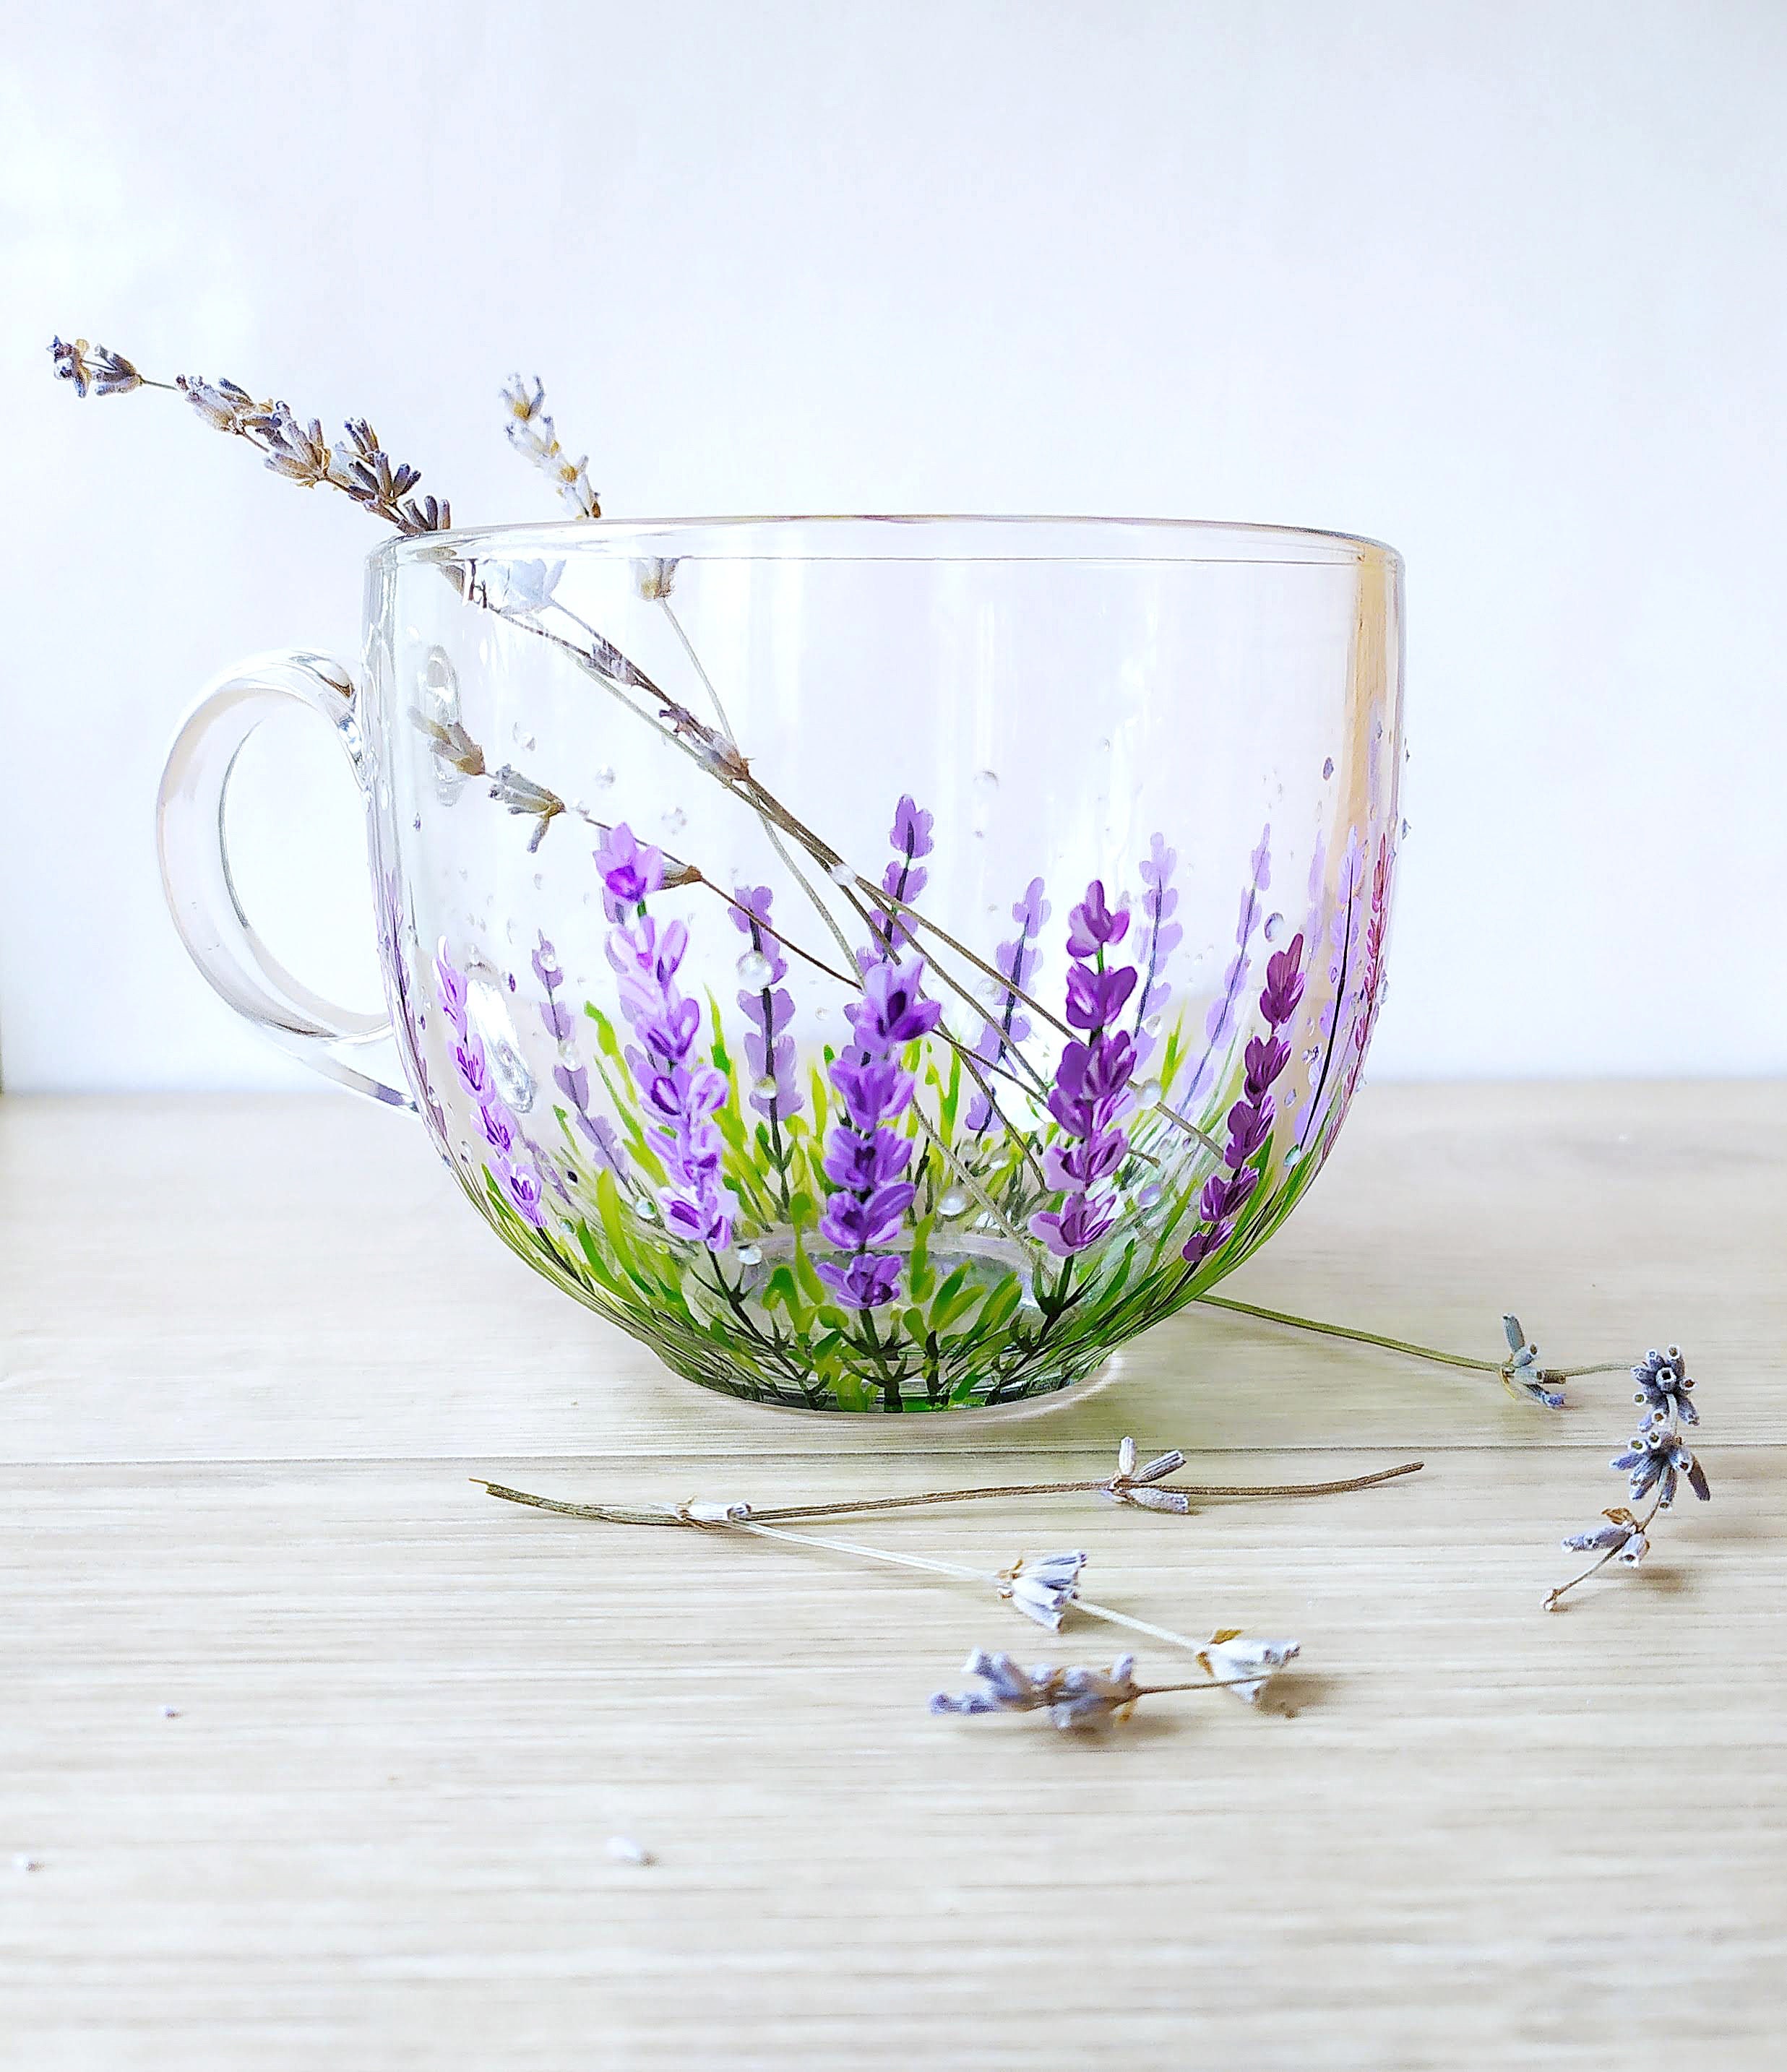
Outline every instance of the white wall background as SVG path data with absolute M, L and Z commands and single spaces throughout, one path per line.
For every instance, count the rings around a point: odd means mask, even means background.
M 1773 0 L 1233 5 L 1072 0 L 708 4 L 168 6 L 96 0 L 78 12 L 10 9 L 0 70 L 0 566 L 6 576 L 0 883 L 0 1056 L 9 1088 L 283 1085 L 303 1076 L 235 1024 L 189 969 L 161 908 L 149 827 L 159 758 L 179 713 L 209 674 L 254 648 L 301 643 L 352 655 L 369 520 L 293 491 L 161 396 L 82 402 L 51 380 L 50 333 L 103 339 L 154 372 L 226 373 L 333 421 L 362 409 L 468 520 L 550 512 L 500 438 L 494 390 L 513 366 L 541 372 L 615 515 L 787 510 L 1031 510 L 1263 518 L 1370 532 L 1405 551 L 1410 590 L 1411 820 L 1378 1075 L 1778 1071 L 1787 1067 L 1787 817 L 1779 801 L 1787 750 L 1787 10 Z M 373 993 L 355 801 L 328 742 L 299 722 L 259 756 L 249 889 L 278 948 L 325 987 Z

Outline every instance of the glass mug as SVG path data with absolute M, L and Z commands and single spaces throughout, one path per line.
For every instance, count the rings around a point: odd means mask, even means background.
M 254 1025 L 341 1084 L 419 1112 L 462 1190 L 504 1241 L 565 1292 L 649 1344 L 677 1373 L 735 1396 L 811 1409 L 940 1410 L 1033 1398 L 1089 1375 L 1123 1342 L 1207 1290 L 1270 1238 L 1316 1176 L 1353 1096 L 1381 996 L 1401 762 L 1402 565 L 1369 540 L 1273 527 L 1078 520 L 834 518 L 517 525 L 393 540 L 369 558 L 362 673 L 299 652 L 259 659 L 214 684 L 179 734 L 162 782 L 159 837 L 167 898 L 187 947 L 216 992 Z M 278 964 L 240 911 L 223 842 L 223 799 L 236 751 L 262 717 L 294 697 L 334 726 L 364 792 L 389 1018 L 353 1015 L 317 997 Z M 369 1048 L 392 1037 L 406 1085 L 377 1077 Z

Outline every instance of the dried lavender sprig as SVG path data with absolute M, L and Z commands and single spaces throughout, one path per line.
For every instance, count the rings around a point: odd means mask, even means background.
M 1133 1489 L 1143 1478 L 1134 1469 L 1133 1441 L 1120 1450 L 1118 1472 L 1105 1478 L 968 1487 L 762 1508 L 743 1505 L 741 1514 L 761 1523 L 783 1523 L 994 1498 L 1092 1494 L 1149 1509 L 1181 1512 L 1180 1504 L 1147 1502 L 1148 1495 L 1204 1498 L 1314 1496 L 1353 1493 L 1419 1471 L 1425 1464 L 1414 1460 L 1357 1477 L 1313 1483 L 1243 1486 L 1188 1484 Z M 578 1503 L 529 1493 L 481 1478 L 470 1479 L 493 1498 L 559 1515 L 607 1523 L 649 1526 L 697 1526 L 710 1521 L 664 1507 Z M 735 1504 L 722 1507 L 729 1513 L 741 1507 Z
M 171 387 L 186 395 L 208 424 L 254 445 L 274 471 L 307 486 L 333 486 L 407 534 L 444 529 L 451 524 L 449 506 L 432 498 L 401 500 L 420 478 L 414 469 L 389 464 L 363 419 L 349 422 L 352 447 L 329 450 L 316 420 L 307 427 L 282 404 L 258 402 L 236 384 L 182 376 Z M 789 836 L 840 886 L 861 919 L 868 918 L 850 889 L 855 877 L 837 851 L 801 822 L 756 779 L 739 750 L 666 694 L 599 631 L 554 599 L 553 603 L 588 636 L 587 648 L 555 632 L 525 612 L 510 620 L 568 654 L 627 709 L 746 802 L 772 835 L 777 828 Z M 982 1209 L 1027 1254 L 1031 1245 L 920 1112 L 920 1128 Z M 659 706 L 655 717 L 628 695 L 634 689 L 649 693 Z M 463 579 L 469 601 L 494 609 L 487 591 L 480 597 L 469 574 Z M 988 968 L 946 934 L 943 937 L 983 971 Z M 125 386 L 171 387 L 138 376 Z M 800 882 L 822 912 L 823 903 L 803 876 Z M 554 815 L 537 812 L 538 837 Z M 64 347 L 57 341 L 58 372 L 66 372 Z M 80 393 L 85 394 L 89 368 L 82 361 Z M 862 881 L 873 898 L 877 889 Z
M 1542 1608 L 1554 1612 L 1565 1596 L 1616 1560 L 1628 1566 L 1637 1566 L 1649 1552 L 1649 1531 L 1659 1512 L 1672 1507 L 1680 1481 L 1685 1481 L 1699 1501 L 1710 1501 L 1710 1485 L 1703 1467 L 1682 1439 L 1682 1427 L 1699 1424 L 1698 1412 L 1690 1397 L 1694 1387 L 1679 1346 L 1671 1345 L 1661 1351 L 1653 1347 L 1629 1371 L 1637 1387 L 1634 1400 L 1645 1413 L 1639 1431 L 1611 1466 L 1628 1475 L 1628 1496 L 1634 1504 L 1651 1495 L 1649 1507 L 1641 1518 L 1628 1505 L 1604 1510 L 1600 1524 L 1564 1539 L 1564 1551 L 1594 1552 L 1597 1557 L 1587 1568 L 1547 1593 Z
M 1002 1572 L 987 1572 L 931 1557 L 908 1555 L 821 1535 L 790 1532 L 760 1523 L 743 1506 L 720 1507 L 721 1516 L 706 1515 L 696 1522 L 706 1526 L 740 1531 L 797 1546 L 816 1547 L 891 1566 L 986 1585 L 1019 1610 L 1053 1630 L 1058 1630 L 1069 1606 L 1089 1618 L 1138 1633 L 1204 1659 L 1211 1646 L 1085 1597 L 1077 1589 L 1077 1577 L 1087 1558 L 1082 1552 L 1047 1556 L 1034 1566 L 1051 1581 L 1037 1593 L 1020 1591 L 1017 1585 L 1027 1564 L 1022 1560 Z M 1234 1638 L 1239 1629 L 1220 1629 L 1217 1642 Z M 1296 1642 L 1278 1644 L 1292 1656 L 1298 1651 Z
M 545 410 L 545 390 L 537 378 L 529 386 L 517 372 L 501 392 L 509 413 L 505 434 L 517 451 L 552 479 L 563 502 L 577 516 L 593 520 L 602 516 L 599 496 L 588 483 L 587 457 L 573 462 L 557 437 L 553 419 Z
M 1509 1336 L 1512 1357 L 1501 1362 L 1453 1353 L 1383 1334 L 1316 1320 L 1210 1293 L 1193 1297 L 1196 1301 L 1291 1328 L 1373 1346 L 1422 1360 L 1496 1375 L 1513 1392 L 1553 1409 L 1563 1406 L 1563 1398 L 1558 1388 L 1568 1380 L 1589 1375 L 1625 1371 L 1628 1363 L 1616 1360 L 1560 1368 L 1538 1365 L 1536 1345 L 1530 1347 L 1531 1359 L 1524 1357 L 1529 1349 L 1517 1318 L 1509 1315 L 1502 1320 Z
M 55 360 L 56 377 L 71 381 L 78 397 L 84 398 L 90 392 L 99 397 L 128 393 L 140 386 L 167 388 L 172 385 L 146 380 L 128 360 L 101 345 L 91 345 L 83 338 L 68 343 L 56 337 L 48 349 Z
M 1135 1681 L 1134 1655 L 1121 1655 L 1107 1671 L 1042 1664 L 1023 1667 L 1007 1653 L 978 1651 L 970 1655 L 962 1672 L 981 1679 L 981 1690 L 953 1696 L 941 1690 L 933 1695 L 928 1708 L 935 1715 L 985 1716 L 1000 1712 L 1048 1712 L 1055 1727 L 1063 1730 L 1128 1719 L 1137 1703 L 1144 1696 L 1229 1688 L 1255 1705 L 1270 1677 L 1301 1651 L 1296 1642 L 1251 1643 L 1246 1667 L 1237 1675 L 1218 1676 L 1213 1663 L 1222 1650 L 1215 1643 L 1198 1655 L 1209 1681 L 1143 1684 Z

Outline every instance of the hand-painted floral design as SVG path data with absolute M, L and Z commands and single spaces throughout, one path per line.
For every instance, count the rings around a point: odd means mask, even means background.
M 1052 913 L 1041 877 L 1032 878 L 1023 897 L 1010 909 L 1019 932 L 997 946 L 994 961 L 1007 983 L 995 1015 L 986 1018 L 973 1048 L 978 1062 L 997 1070 L 1005 1067 L 1015 1051 L 1020 1051 L 1031 1034 L 1031 1019 L 1020 1010 L 1020 997 L 1031 985 L 1041 955 L 1039 938 Z M 977 1089 L 968 1112 L 966 1128 L 974 1133 L 984 1133 L 993 1120 L 993 1107 L 985 1093 Z
M 712 1119 L 730 1097 L 726 1075 L 695 1055 L 703 1017 L 699 1002 L 681 993 L 675 980 L 690 940 L 686 925 L 679 919 L 661 923 L 647 911 L 647 899 L 662 883 L 662 853 L 640 844 L 624 823 L 612 828 L 597 858 L 612 908 L 636 907 L 632 922 L 617 920 L 607 937 L 607 956 L 617 975 L 620 1010 L 639 1041 L 626 1054 L 645 1115 L 648 1137 L 669 1178 L 658 1196 L 668 1231 L 719 1252 L 731 1246 L 739 1203 L 722 1174 L 723 1143 Z
M 1134 1037 L 1116 1026 L 1138 981 L 1134 966 L 1107 963 L 1108 955 L 1127 933 L 1131 917 L 1126 908 L 1111 909 L 1102 881 L 1094 880 L 1070 917 L 1066 1018 L 1072 1027 L 1085 1033 L 1064 1046 L 1048 1104 L 1064 1141 L 1046 1149 L 1043 1167 L 1050 1186 L 1061 1191 L 1060 1205 L 1031 1215 L 1030 1227 L 1057 1257 L 1067 1259 L 1096 1244 L 1110 1231 L 1117 1214 L 1116 1190 L 1110 1183 L 1130 1149 L 1122 1123 L 1135 1104 L 1130 1087 L 1136 1059 Z
M 482 1038 L 471 1027 L 467 1009 L 469 996 L 467 976 L 453 964 L 444 942 L 436 952 L 436 1000 L 451 1034 L 451 1059 L 460 1087 L 472 1103 L 491 1154 L 487 1170 L 496 1178 L 510 1207 L 536 1230 L 545 1225 L 543 1176 L 522 1137 L 519 1124 L 498 1090 Z
M 381 868 L 442 910 L 430 1007 L 413 915 L 385 915 L 391 1008 L 409 1079 L 441 1149 L 503 1238 L 559 1285 L 711 1386 L 813 1408 L 945 1408 L 1042 1393 L 1084 1377 L 1126 1338 L 1201 1294 L 1274 1230 L 1313 1178 L 1353 1093 L 1381 1001 L 1398 777 L 1394 668 L 1349 689 L 1346 779 L 1323 796 L 1314 827 L 1263 831 L 1241 871 L 1237 918 L 1185 957 L 1189 891 L 1230 867 L 1201 828 L 1157 829 L 1141 855 L 1110 853 L 1123 802 L 1059 816 L 1055 882 L 1073 856 L 1091 880 L 1060 944 L 1039 875 L 1003 918 L 969 841 L 945 885 L 934 815 L 902 790 L 888 829 L 892 856 L 864 874 L 848 853 L 859 835 L 811 786 L 795 801 L 765 738 L 743 744 L 727 714 L 728 665 L 710 670 L 694 644 L 711 591 L 700 556 L 616 560 L 608 542 L 561 532 L 531 558 L 450 536 L 451 510 L 356 417 L 333 438 L 319 420 L 226 379 L 145 377 L 121 354 L 56 339 L 56 373 L 83 397 L 167 393 L 286 483 L 334 493 L 412 543 L 445 615 L 473 614 L 478 660 L 569 675 L 577 700 L 681 783 L 719 787 L 738 865 L 670 853 L 638 830 L 690 824 L 673 791 L 609 827 L 574 797 L 616 783 L 599 730 L 580 771 L 565 729 L 548 742 L 546 783 L 530 735 L 512 726 L 526 766 L 492 752 L 488 681 L 460 697 L 446 632 L 377 628 L 374 675 L 416 668 L 401 705 L 416 734 L 426 810 L 484 816 L 557 915 L 574 869 L 583 903 L 605 915 L 584 942 L 537 926 L 522 882 L 484 884 L 480 906 L 410 871 L 408 770 L 389 727 L 365 737 L 380 768 Z M 600 515 L 584 463 L 561 444 L 540 383 L 515 378 L 503 393 L 509 439 L 581 518 Z M 1308 868 L 1309 916 L 1294 944 L 1256 968 L 1283 920 L 1264 911 L 1274 874 Z M 1652 1420 L 1628 1470 L 1657 1498 L 1691 1469 Z M 875 737 L 892 767 L 902 760 L 901 709 Z M 1684 1396 L 1661 1382 L 1674 1434 L 1690 1421 Z M 1163 1503 L 1139 1469 L 1121 1500 Z
M 1218 1058 L 1233 1031 L 1251 962 L 1254 937 L 1262 923 L 1263 894 L 1270 886 L 1270 828 L 1268 823 L 1250 858 L 1250 874 L 1241 894 L 1235 937 L 1235 953 L 1226 968 L 1222 990 L 1208 1009 L 1205 1022 L 1204 1051 L 1178 1105 L 1180 1112 L 1210 1087 Z
M 891 1302 L 898 1291 L 901 1261 L 898 1253 L 879 1250 L 899 1231 L 916 1190 L 905 1175 L 912 1150 L 911 1138 L 891 1127 L 907 1112 L 914 1092 L 914 1076 L 899 1063 L 899 1053 L 937 1028 L 941 1009 L 921 997 L 923 962 L 914 958 L 907 966 L 883 961 L 865 972 L 863 1000 L 848 1010 L 856 1042 L 830 1069 L 830 1079 L 842 1104 L 842 1113 L 826 1146 L 823 1170 L 834 1187 L 820 1222 L 820 1235 L 847 1256 L 817 1261 L 817 1272 L 839 1301 L 852 1311 L 872 1311 Z
M 1250 1039 L 1245 1051 L 1245 1075 L 1240 1099 L 1229 1109 L 1222 1169 L 1206 1182 L 1199 1198 L 1200 1226 L 1184 1243 L 1182 1256 L 1194 1268 L 1201 1266 L 1234 1235 L 1236 1219 L 1253 1195 L 1262 1175 L 1257 1157 L 1270 1140 L 1276 1110 L 1273 1091 L 1289 1062 L 1291 1047 L 1282 1032 L 1294 1019 L 1303 997 L 1305 982 L 1301 967 L 1304 942 L 1299 934 L 1286 948 L 1269 958 L 1266 982 L 1258 997 L 1258 1009 L 1267 1033 Z

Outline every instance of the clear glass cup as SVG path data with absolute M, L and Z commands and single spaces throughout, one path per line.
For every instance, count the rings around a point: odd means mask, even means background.
M 159 826 L 165 884 L 186 944 L 219 993 L 271 1036 L 347 1086 L 418 1110 L 468 1198 L 505 1241 L 558 1286 L 653 1346 L 676 1371 L 733 1395 L 813 1409 L 928 1410 L 1003 1403 L 1058 1389 L 1094 1371 L 1118 1345 L 1208 1289 L 1270 1236 L 1314 1178 L 1347 1112 L 1376 1018 L 1398 821 L 1402 631 L 1400 558 L 1371 541 L 1282 528 L 1106 520 L 932 518 L 533 524 L 396 540 L 369 557 L 361 674 L 303 654 L 261 658 L 215 684 L 180 734 L 163 777 Z M 295 697 L 330 719 L 364 787 L 389 1020 L 347 1014 L 282 969 L 240 911 L 223 844 L 223 795 L 237 749 L 269 709 Z M 381 1079 L 369 1057 L 393 1036 L 406 1087 Z

